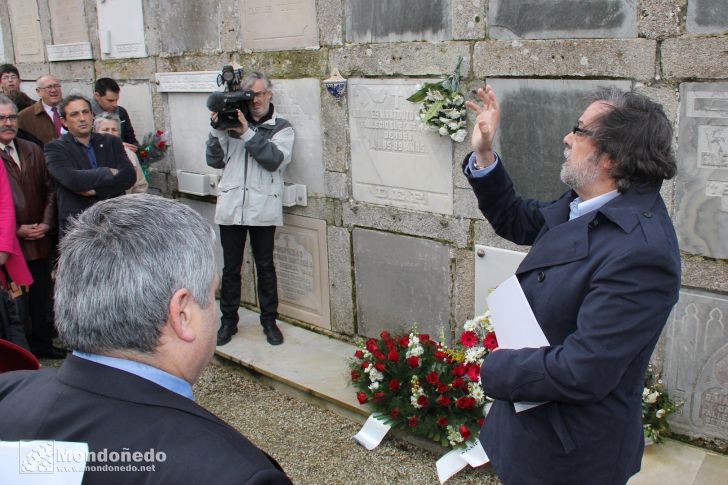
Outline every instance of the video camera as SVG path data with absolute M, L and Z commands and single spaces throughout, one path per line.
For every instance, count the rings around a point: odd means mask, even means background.
M 248 108 L 247 101 L 251 100 L 255 97 L 253 91 L 244 91 L 240 88 L 243 72 L 243 68 L 235 69 L 230 65 L 226 65 L 222 69 L 217 78 L 218 86 L 225 85 L 225 92 L 213 92 L 207 99 L 207 108 L 213 112 L 218 113 L 217 123 L 211 122 L 211 127 L 223 130 L 240 126 L 237 115 L 237 110 L 240 110 L 247 118 L 248 114 Z

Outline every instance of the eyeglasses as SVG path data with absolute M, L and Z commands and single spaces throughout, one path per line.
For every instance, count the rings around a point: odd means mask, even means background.
M 260 98 L 267 94 L 268 92 L 267 90 L 265 91 L 254 92 L 252 93 L 254 98 Z
M 12 74 L 10 75 L 4 75 L 0 76 L 0 80 L 4 81 L 8 81 L 17 80 L 19 79 L 17 75 Z
M 41 90 L 54 89 L 59 89 L 61 88 L 61 84 L 53 84 L 43 87 L 39 87 L 37 88 Z
M 593 136 L 594 132 L 590 130 L 585 129 L 578 126 L 574 126 L 571 131 L 576 136 Z
M 13 122 L 17 122 L 18 118 L 20 117 L 16 114 L 12 115 L 8 115 L 6 116 L 4 115 L 0 115 L 0 123 L 3 123 L 7 121 Z

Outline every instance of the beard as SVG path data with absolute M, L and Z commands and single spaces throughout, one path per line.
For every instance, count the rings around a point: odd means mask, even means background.
M 562 166 L 560 174 L 560 178 L 563 183 L 575 190 L 592 184 L 598 180 L 600 174 L 599 169 L 599 160 L 597 155 L 592 154 L 580 161 L 575 161 L 571 159 L 571 150 L 567 148 L 563 150 L 565 161 Z

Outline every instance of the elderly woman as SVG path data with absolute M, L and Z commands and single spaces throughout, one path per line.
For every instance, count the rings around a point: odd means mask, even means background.
M 105 133 L 120 137 L 121 129 L 121 125 L 120 118 L 115 114 L 107 112 L 103 112 L 94 118 L 94 131 L 98 133 Z M 135 153 L 126 147 L 125 150 L 126 154 L 136 171 L 137 179 L 135 183 L 127 192 L 127 194 L 136 193 L 143 193 L 147 192 L 148 184 L 142 170 L 138 159 Z

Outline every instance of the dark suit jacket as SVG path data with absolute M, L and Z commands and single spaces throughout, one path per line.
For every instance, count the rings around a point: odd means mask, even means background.
M 136 182 L 136 173 L 125 152 L 120 138 L 111 135 L 92 133 L 90 142 L 94 148 L 98 168 L 91 168 L 91 163 L 84 149 L 75 141 L 70 133 L 45 145 L 44 150 L 48 170 L 57 183 L 57 200 L 60 235 L 62 237 L 69 218 L 78 214 L 98 201 L 121 195 Z M 78 193 L 94 189 L 96 196 L 83 196 Z M 115 168 L 120 171 L 114 176 L 108 168 Z
M 518 244 L 534 245 L 517 270 L 519 281 L 550 346 L 538 349 L 502 350 L 489 354 L 482 363 L 481 376 L 485 393 L 495 399 L 479 437 L 499 477 L 507 484 L 624 484 L 631 475 L 639 471 L 644 443 L 641 418 L 641 399 L 645 370 L 659 335 L 678 296 L 680 281 L 680 256 L 673 226 L 657 187 L 634 187 L 597 210 L 569 222 L 569 203 L 577 196 L 572 190 L 550 203 L 522 199 L 515 194 L 511 180 L 501 162 L 486 178 L 469 178 L 481 210 L 499 235 Z M 513 401 L 549 401 L 545 404 L 515 415 Z
M 237 431 L 192 401 L 136 375 L 70 355 L 59 369 L 44 369 L 37 371 L 17 371 L 0 375 L 0 438 L 11 441 L 41 439 L 89 442 L 89 451 L 146 451 L 150 449 L 165 453 L 166 460 L 154 462 L 154 472 L 86 472 L 83 483 L 87 485 L 98 484 L 201 484 L 205 485 L 246 484 L 290 484 L 289 480 L 274 460 L 263 453 Z
M 18 127 L 29 132 L 45 144 L 56 137 L 56 131 L 52 120 L 44 110 L 41 99 L 19 112 Z

